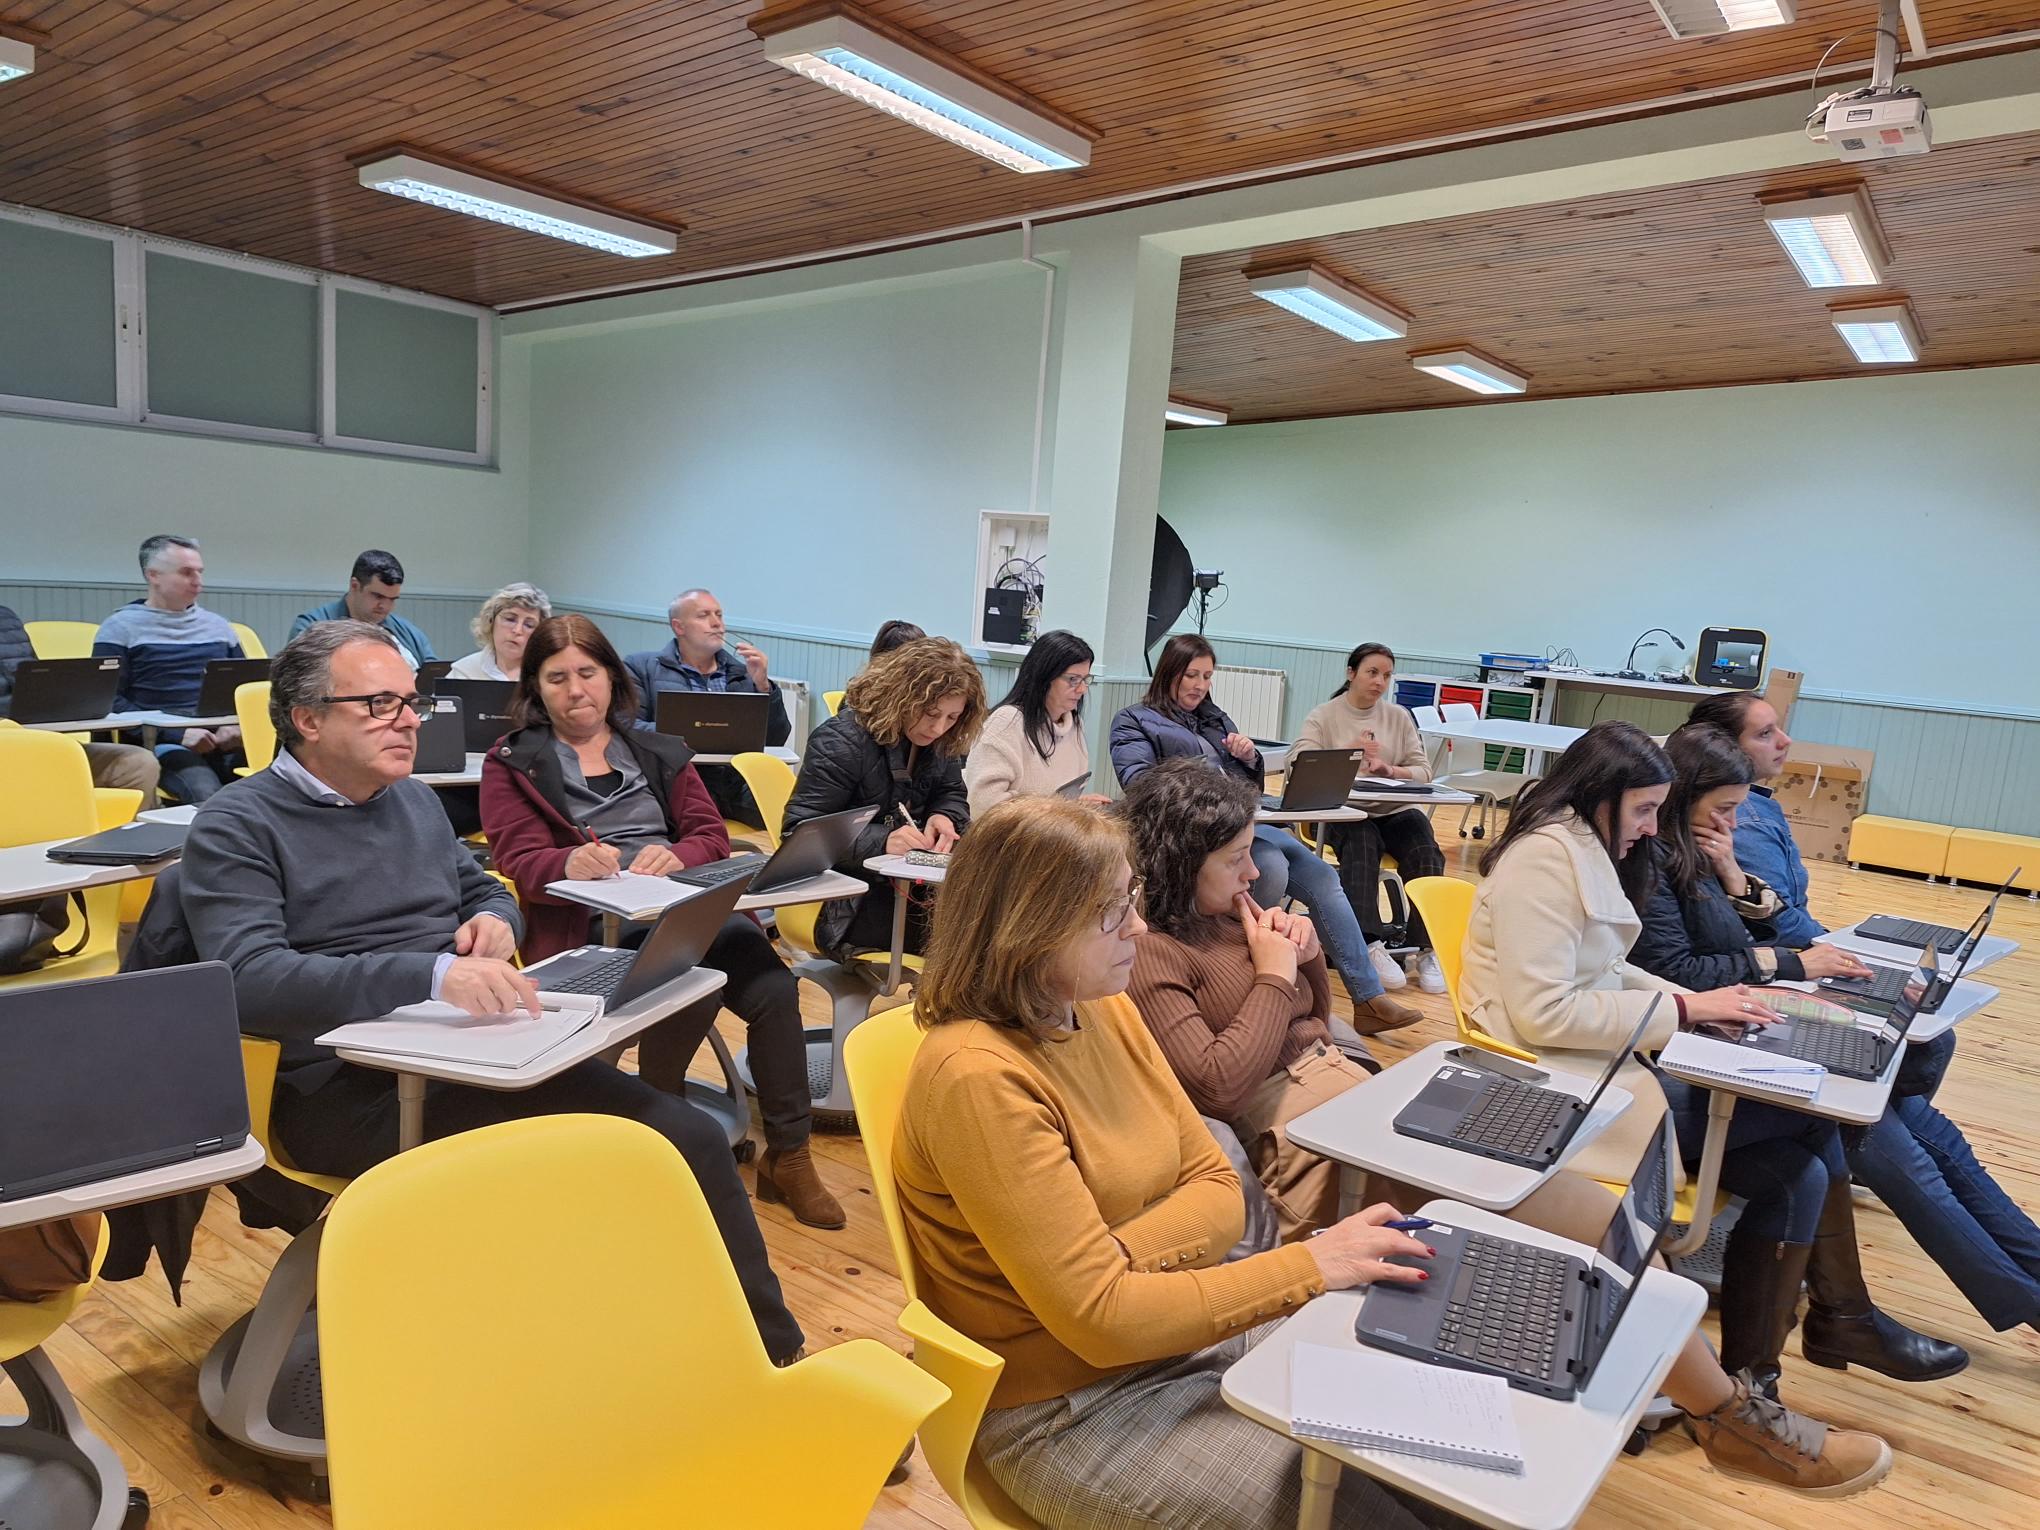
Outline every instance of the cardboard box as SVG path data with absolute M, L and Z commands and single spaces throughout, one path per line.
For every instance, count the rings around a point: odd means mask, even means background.
M 1775 710 L 1783 727 L 1789 734 L 1791 713 L 1803 683 L 1803 672 L 1773 668 L 1769 672 L 1761 694 Z
M 1874 753 L 1870 750 L 1795 742 L 1778 777 L 1769 782 L 1802 856 L 1806 860 L 1845 862 L 1850 826 L 1866 809 Z

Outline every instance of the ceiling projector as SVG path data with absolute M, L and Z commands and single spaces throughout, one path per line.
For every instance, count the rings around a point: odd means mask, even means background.
M 1903 87 L 1874 88 L 1830 97 L 1814 115 L 1820 126 L 1810 136 L 1835 147 L 1842 162 L 1855 162 L 1926 154 L 1932 145 L 1927 104 L 1917 91 Z

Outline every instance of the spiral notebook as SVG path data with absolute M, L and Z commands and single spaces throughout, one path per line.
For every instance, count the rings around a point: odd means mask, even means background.
M 1419 1363 L 1368 1348 L 1341 1348 L 1298 1342 L 1291 1359 L 1291 1430 L 1295 1436 L 1514 1474 L 1522 1474 L 1524 1463 L 1507 1381 L 1499 1377 Z
M 1677 1032 L 1659 1055 L 1659 1065 L 1690 1075 L 1731 1086 L 1737 1093 L 1766 1092 L 1812 1101 L 1818 1096 L 1826 1070 L 1819 1064 L 1803 1062 L 1781 1053 L 1754 1050 L 1689 1031 Z

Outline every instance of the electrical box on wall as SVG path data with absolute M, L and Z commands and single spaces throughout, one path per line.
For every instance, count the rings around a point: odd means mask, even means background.
M 978 557 L 971 607 L 973 611 L 972 644 L 994 652 L 1023 652 L 1037 633 L 1044 589 L 1049 520 L 1048 515 L 982 510 L 979 516 Z

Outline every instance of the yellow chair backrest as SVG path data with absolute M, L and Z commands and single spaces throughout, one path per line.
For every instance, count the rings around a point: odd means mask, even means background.
M 251 1133 L 264 1149 L 270 1167 L 290 1179 L 336 1197 L 350 1182 L 344 1177 L 312 1173 L 294 1167 L 273 1136 L 271 1122 L 275 1086 L 281 1047 L 275 1040 L 242 1035 L 241 1045 Z
M 11 1361 L 39 1347 L 68 1322 L 92 1287 L 89 1282 L 64 1289 L 38 1302 L 17 1302 L 0 1300 L 0 1361 Z M 95 1278 L 110 1245 L 110 1224 L 102 1220 L 92 1266 Z
M 823 699 L 830 718 L 838 715 L 846 694 L 845 690 L 824 691 Z
M 1035 1530 L 1035 1525 L 993 1481 L 973 1452 L 976 1431 L 1005 1361 L 943 1321 L 919 1299 L 917 1275 L 892 1172 L 893 1146 L 911 1067 L 923 1037 L 910 1008 L 901 1007 L 875 1015 L 852 1031 L 843 1044 L 843 1060 L 877 1199 L 908 1302 L 898 1322 L 914 1343 L 914 1361 L 948 1387 L 949 1399 L 921 1425 L 920 1439 L 931 1469 L 976 1530 Z
M 564 1115 L 512 1121 L 433 1142 L 381 1163 L 356 1180 L 330 1210 L 320 1255 L 318 1317 L 333 1511 L 337 1524 L 391 1530 L 486 1526 L 493 1530 L 646 1530 L 677 1525 L 833 1530 L 862 1526 L 902 1446 L 945 1394 L 939 1384 L 876 1340 L 851 1340 L 781 1370 L 768 1359 L 701 1191 L 673 1145 L 643 1124 L 612 1117 Z M 531 1257 L 534 1229 L 572 1261 Z M 820 1420 L 789 1454 L 785 1422 Z
M 234 701 L 237 720 L 241 729 L 246 762 L 243 773 L 251 773 L 265 768 L 275 759 L 277 736 L 269 711 L 271 682 L 261 681 L 236 686 Z
M 97 630 L 97 623 L 49 620 L 28 622 L 23 625 L 37 657 L 46 660 L 90 657 Z
M 231 622 L 230 626 L 236 636 L 245 657 L 252 658 L 267 658 L 269 655 L 261 639 L 252 627 L 240 622 Z
M 109 790 L 103 799 L 94 789 L 85 750 L 70 736 L 27 728 L 11 728 L 0 731 L 0 848 L 85 837 L 131 819 L 140 799 L 136 792 Z M 116 970 L 120 890 L 118 883 L 88 889 L 83 895 L 90 922 L 90 939 L 76 955 L 52 960 L 32 971 L 0 979 L 0 986 L 28 986 L 102 975 Z M 79 917 L 75 903 L 70 903 L 68 924 L 57 945 L 66 947 L 77 938 Z
M 1459 1038 L 1464 1042 L 1525 1061 L 1535 1061 L 1535 1054 L 1494 1037 L 1474 1026 L 1467 1017 L 1460 994 L 1464 950 L 1476 889 L 1474 884 L 1456 878 L 1436 876 L 1413 879 L 1405 884 L 1405 894 L 1423 918 L 1453 1005 Z
M 759 808 L 773 847 L 779 844 L 786 808 L 796 784 L 795 771 L 783 760 L 766 752 L 745 752 L 734 756 L 731 763 L 743 779 Z

